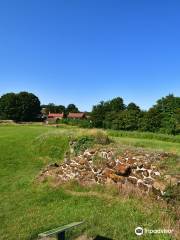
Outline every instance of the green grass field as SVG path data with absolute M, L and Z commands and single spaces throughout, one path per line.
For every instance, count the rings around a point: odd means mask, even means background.
M 115 190 L 102 187 L 82 187 L 74 183 L 68 184 L 62 187 L 56 188 L 51 186 L 48 182 L 43 184 L 37 183 L 36 178 L 41 168 L 48 163 L 62 160 L 64 154 L 68 147 L 68 136 L 72 135 L 85 134 L 88 130 L 83 130 L 71 127 L 63 128 L 65 127 L 58 128 L 42 126 L 35 126 L 31 125 L 23 126 L 0 126 L 0 227 L 0 239 L 5 240 L 10 240 L 37 239 L 38 233 L 75 221 L 85 220 L 85 224 L 73 231 L 69 232 L 70 238 L 83 232 L 91 236 L 102 235 L 117 240 L 132 239 L 138 239 L 134 232 L 135 227 L 140 226 L 151 229 L 166 228 L 172 227 L 174 223 L 173 214 L 170 213 L 165 204 L 160 202 L 151 200 L 145 197 L 132 196 L 126 197 L 119 195 Z M 126 136 L 113 136 L 113 139 L 120 144 L 129 146 L 153 148 L 180 154 L 180 143 L 175 140 L 168 141 L 156 139 L 149 139 Z M 174 239 L 167 235 L 145 235 L 140 239 Z

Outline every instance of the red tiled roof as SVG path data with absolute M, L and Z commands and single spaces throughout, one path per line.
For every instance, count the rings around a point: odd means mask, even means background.
M 83 118 L 85 115 L 85 113 L 69 113 L 67 117 L 70 118 Z
M 64 113 L 51 113 L 47 115 L 49 116 L 48 117 L 52 118 L 63 117 L 64 115 Z

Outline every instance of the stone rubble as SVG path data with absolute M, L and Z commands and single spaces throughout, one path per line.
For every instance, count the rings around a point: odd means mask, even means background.
M 115 149 L 104 150 L 106 149 L 87 149 L 81 154 L 77 156 L 71 157 L 70 159 L 66 158 L 62 164 L 52 164 L 46 167 L 40 174 L 38 178 L 41 182 L 50 176 L 54 178 L 57 183 L 61 184 L 71 180 L 76 180 L 82 184 L 91 184 L 95 183 L 100 184 L 107 184 L 111 183 L 114 184 L 118 183 L 123 184 L 132 184 L 137 187 L 143 190 L 141 191 L 152 192 L 158 195 L 162 195 L 164 191 L 166 185 L 161 180 L 162 175 L 157 167 L 159 162 L 168 158 L 170 154 L 166 153 L 148 152 L 141 150 L 124 150 L 124 152 L 118 155 Z M 100 160 L 100 164 L 97 163 L 97 159 Z

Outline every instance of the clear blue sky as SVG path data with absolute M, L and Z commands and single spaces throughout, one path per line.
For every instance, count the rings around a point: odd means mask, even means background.
M 42 103 L 54 102 L 60 104 L 76 103 L 80 110 L 90 110 L 92 106 L 102 100 L 107 100 L 117 96 L 122 96 L 126 103 L 133 101 L 140 105 L 143 109 L 147 109 L 158 99 L 170 93 L 180 96 L 180 0 L 174 0 L 50 0 L 0 0 L 0 95 L 9 92 L 29 91 L 37 94 Z

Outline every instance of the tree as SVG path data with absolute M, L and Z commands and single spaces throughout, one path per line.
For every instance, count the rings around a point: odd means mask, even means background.
M 44 108 L 46 113 L 46 114 L 53 113 L 61 113 L 65 112 L 65 106 L 61 105 L 58 105 L 58 106 L 53 103 L 49 103 L 48 105 L 42 105 L 41 108 Z
M 180 108 L 178 108 L 175 110 L 175 114 L 174 117 L 175 115 L 176 129 L 176 134 L 180 134 Z
M 0 99 L 0 118 L 2 119 L 4 119 L 9 120 L 7 119 L 13 120 L 17 120 L 17 95 L 14 93 L 9 93 L 2 95 Z
M 108 128 L 111 126 L 111 125 L 115 115 L 116 115 L 116 113 L 123 111 L 125 108 L 125 106 L 123 102 L 123 99 L 119 97 L 118 97 L 109 101 L 103 102 L 105 101 L 102 101 L 98 104 L 94 106 L 93 107 L 91 117 L 92 115 L 92 119 L 94 127 L 98 127 L 103 128 L 101 127 Z
M 54 103 L 50 103 L 47 105 L 42 106 L 45 108 L 46 112 L 46 114 L 52 113 L 56 113 L 56 107 Z
M 116 111 L 117 112 L 121 111 L 125 109 L 125 104 L 124 106 L 123 99 L 120 97 L 116 97 L 118 98 L 115 98 L 108 102 L 109 103 L 109 107 L 111 111 Z
M 153 108 L 152 107 L 149 111 L 145 112 L 143 112 L 141 119 L 140 117 L 139 129 L 143 131 L 145 131 L 156 132 L 160 130 L 161 124 L 161 115 L 158 110 L 157 110 Z
M 160 131 L 166 133 L 170 134 L 174 134 L 178 133 L 179 129 L 180 121 L 179 123 L 180 116 L 179 118 L 180 112 L 177 110 L 180 109 L 180 97 L 176 97 L 172 94 L 171 94 L 167 96 L 162 98 L 157 101 L 156 105 L 153 106 L 153 110 L 154 109 L 159 112 L 159 113 L 161 116 L 161 127 Z
M 93 106 L 92 113 L 91 112 L 92 123 L 93 121 L 93 126 L 98 128 L 102 128 L 104 124 L 103 123 L 105 119 L 105 116 L 107 112 L 107 106 L 105 106 L 105 102 L 103 101 L 102 101 L 98 104 Z
M 167 134 L 171 134 L 175 135 L 177 131 L 177 125 L 176 116 L 175 114 L 165 113 L 167 114 L 162 114 L 163 118 L 162 116 L 161 125 L 161 129 L 160 131 Z
M 117 120 L 117 114 L 118 116 L 117 112 L 113 111 L 111 112 L 107 112 L 105 116 L 105 119 L 103 121 L 103 127 L 107 129 L 118 129 L 116 125 L 115 127 L 115 123 L 114 125 L 113 122 L 116 118 Z
M 79 111 L 75 104 L 69 104 L 66 109 L 66 113 L 68 113 L 73 112 L 71 113 L 79 112 Z
M 9 119 L 17 121 L 31 121 L 35 120 L 40 112 L 40 102 L 38 98 L 38 97 L 31 93 L 25 92 L 21 92 L 17 94 L 13 93 L 9 93 L 4 95 L 0 98 L 0 114 L 3 119 Z
M 135 103 L 131 102 L 132 103 L 129 103 L 126 109 L 129 110 L 133 110 L 139 112 L 141 111 L 139 105 L 138 107 Z
M 176 112 L 176 109 L 180 108 L 180 97 L 176 97 L 172 94 L 169 94 L 169 95 L 158 100 L 156 104 L 152 107 L 154 108 L 160 112 L 163 113 L 174 113 L 175 110 Z
M 115 130 L 125 130 L 125 124 L 124 111 L 123 111 L 116 113 L 116 115 L 112 121 L 112 126 L 111 128 Z
M 17 104 L 18 110 L 17 108 L 18 117 L 18 121 L 34 121 L 37 117 L 38 114 L 40 114 L 40 110 L 41 110 L 40 106 L 40 102 L 38 98 L 38 97 L 31 93 L 25 92 L 19 92 L 21 93 L 17 94 Z
M 58 105 L 57 108 L 57 112 L 60 113 L 64 113 L 65 111 L 65 106 L 61 105 Z
M 126 110 L 122 112 L 123 121 L 124 129 L 125 130 L 133 131 L 138 129 L 138 125 L 140 114 L 139 116 L 140 111 L 136 110 Z

